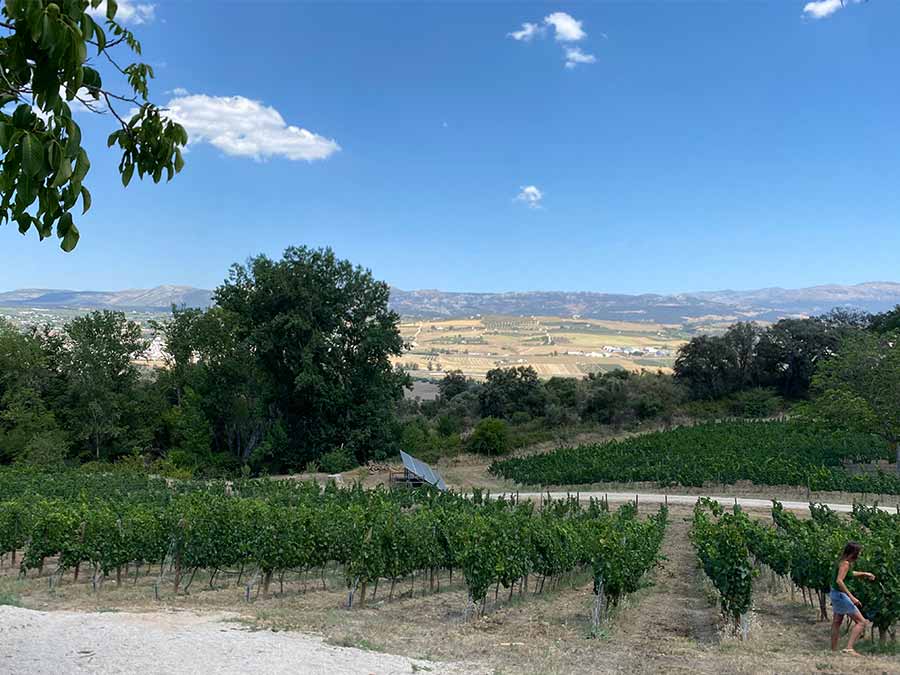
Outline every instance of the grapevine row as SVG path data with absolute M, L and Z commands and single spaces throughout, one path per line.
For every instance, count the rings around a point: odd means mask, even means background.
M 626 439 L 557 450 L 553 452 L 503 460 L 493 463 L 492 474 L 523 484 L 538 485 L 576 485 L 603 482 L 636 482 L 651 481 L 663 486 L 679 485 L 701 487 L 708 484 L 732 484 L 742 479 L 756 484 L 805 486 L 814 491 L 842 491 L 877 494 L 900 494 L 900 477 L 878 470 L 872 473 L 852 474 L 842 467 L 846 462 L 863 463 L 892 459 L 891 452 L 885 443 L 874 435 L 845 432 L 828 432 L 813 426 L 794 421 L 732 421 L 706 424 L 647 434 Z
M 114 575 L 121 583 L 123 570 L 171 569 L 175 591 L 184 590 L 200 570 L 215 578 L 218 573 L 239 570 L 242 577 L 257 579 L 263 595 L 269 595 L 271 583 L 294 571 L 306 576 L 334 564 L 342 569 L 352 604 L 365 605 L 368 591 L 382 581 L 390 583 L 390 598 L 399 579 L 427 579 L 432 590 L 442 571 L 461 571 L 472 605 L 483 607 L 489 588 L 520 589 L 531 575 L 554 586 L 566 574 L 589 569 L 612 603 L 636 588 L 642 575 L 655 564 L 666 521 L 666 511 L 641 521 L 632 505 L 611 514 L 596 500 L 583 508 L 576 499 L 544 502 L 538 509 L 533 503 L 428 492 L 371 490 L 269 481 L 249 481 L 230 486 L 211 483 L 179 495 L 153 489 L 111 499 L 41 496 L 39 484 L 29 493 L 0 503 L 0 555 L 22 553 L 19 563 L 22 574 L 42 569 L 47 560 L 54 559 L 58 577 L 70 572 L 76 579 L 84 567 L 99 581 Z M 59 484 L 51 478 L 49 492 L 56 492 Z

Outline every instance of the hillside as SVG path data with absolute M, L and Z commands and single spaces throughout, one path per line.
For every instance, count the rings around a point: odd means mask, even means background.
M 826 285 L 800 289 L 767 288 L 744 291 L 725 290 L 670 294 L 615 294 L 596 292 L 537 291 L 498 293 L 468 293 L 433 290 L 413 290 L 391 289 L 391 305 L 403 316 L 426 318 L 446 318 L 482 315 L 582 317 L 591 319 L 676 324 L 747 319 L 770 321 L 786 316 L 819 314 L 838 306 L 852 307 L 872 312 L 883 311 L 900 303 L 900 282 L 869 282 L 855 285 Z M 205 308 L 211 303 L 212 291 L 186 286 L 164 285 L 149 289 L 131 289 L 119 291 L 80 291 L 53 289 L 23 289 L 0 293 L 0 308 L 93 309 L 107 308 L 166 312 L 172 304 Z

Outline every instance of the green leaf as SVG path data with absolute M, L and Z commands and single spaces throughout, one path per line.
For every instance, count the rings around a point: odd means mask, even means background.
M 98 54 L 102 52 L 106 47 L 106 37 L 104 32 L 99 25 L 94 25 L 94 33 L 96 38 L 98 49 Z
M 80 238 L 80 234 L 76 226 L 73 223 L 64 236 L 60 246 L 64 252 L 71 252 L 77 245 Z
M 91 194 L 86 188 L 82 186 L 80 190 L 83 202 L 83 215 L 91 208 L 92 201 Z
M 67 136 L 68 136 L 65 151 L 67 157 L 74 157 L 78 152 L 81 147 L 81 133 L 80 128 L 73 120 L 68 120 L 66 124 Z
M 185 164 L 180 149 L 176 148 L 175 153 L 174 168 L 176 173 L 181 171 Z
M 26 134 L 23 138 L 21 143 L 22 155 L 22 169 L 30 176 L 35 176 L 40 172 L 43 167 L 43 147 L 40 141 L 32 134 Z
M 122 172 L 122 180 L 123 186 L 127 187 L 133 175 L 134 169 L 134 163 L 128 163 Z
M 11 131 L 10 125 L 4 122 L 0 122 L 0 146 L 4 151 L 8 148 L 9 144 L 9 139 Z
M 107 0 L 106 15 L 108 20 L 114 20 L 118 7 L 116 0 Z
M 13 124 L 20 129 L 24 129 L 31 126 L 31 123 L 33 114 L 31 108 L 28 104 L 21 104 L 15 110 L 12 117 Z
M 18 224 L 18 228 L 20 233 L 25 234 L 32 225 L 32 217 L 26 213 L 22 213 L 15 219 Z
M 81 183 L 91 167 L 87 153 L 82 147 L 78 153 L 72 177 L 73 182 Z
M 62 186 L 66 182 L 67 182 L 72 175 L 72 166 L 69 159 L 63 159 L 58 169 L 51 186 L 57 188 Z
M 64 213 L 60 218 L 57 227 L 57 236 L 61 238 L 65 236 L 73 225 L 73 219 L 71 213 Z
M 110 134 L 107 141 L 108 147 L 112 147 L 116 142 L 120 133 L 120 130 L 116 130 Z

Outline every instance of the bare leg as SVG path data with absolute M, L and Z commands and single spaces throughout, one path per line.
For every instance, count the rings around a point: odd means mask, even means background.
M 844 619 L 844 615 L 834 613 L 833 616 L 831 628 L 831 650 L 836 652 L 840 636 L 840 630 Z
M 867 621 L 858 613 L 854 617 L 854 625 L 851 629 L 847 647 L 847 649 L 852 651 L 854 649 L 854 645 L 856 641 L 865 629 L 867 625 Z

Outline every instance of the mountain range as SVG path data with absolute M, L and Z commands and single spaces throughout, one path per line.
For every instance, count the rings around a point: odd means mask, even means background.
M 835 307 L 850 307 L 872 312 L 884 311 L 900 304 L 900 282 L 869 282 L 855 285 L 825 285 L 799 289 L 767 288 L 745 291 L 727 290 L 672 294 L 614 294 L 595 292 L 538 291 L 494 293 L 467 293 L 432 290 L 407 291 L 391 288 L 391 307 L 403 315 L 427 318 L 468 316 L 477 314 L 566 316 L 579 315 L 587 318 L 680 323 L 708 318 L 773 320 L 786 316 L 806 316 L 824 313 Z M 23 289 L 0 293 L 0 308 L 104 309 L 167 311 L 172 304 L 199 307 L 209 306 L 212 301 L 212 291 L 187 286 L 165 285 L 150 289 L 131 289 L 120 291 L 79 291 L 52 289 Z

